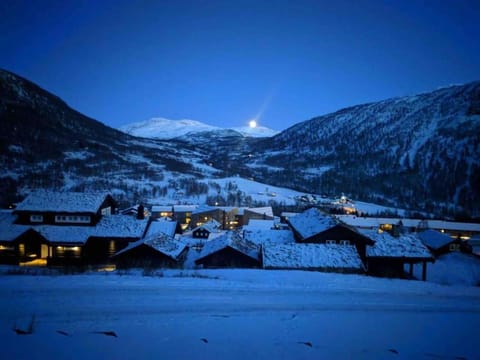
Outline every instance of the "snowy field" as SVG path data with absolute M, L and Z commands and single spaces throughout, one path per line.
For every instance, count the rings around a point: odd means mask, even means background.
M 446 286 L 427 282 L 371 278 L 364 276 L 293 271 L 237 270 L 169 270 L 146 276 L 132 272 L 128 274 L 104 273 L 77 275 L 0 275 L 0 338 L 2 342 L 1 358 L 6 359 L 297 359 L 480 359 L 480 348 L 477 342 L 480 322 L 480 287 Z M 12 329 L 27 330 L 34 314 L 33 334 L 19 335 Z

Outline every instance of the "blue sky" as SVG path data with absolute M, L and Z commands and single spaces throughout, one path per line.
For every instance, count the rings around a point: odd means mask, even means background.
M 43 1 L 1 0 L 0 5 L 0 66 L 27 78 L 59 96 L 75 109 L 112 127 L 155 117 L 178 119 L 187 118 L 225 127 L 246 125 L 251 118 L 258 117 L 259 124 L 281 131 L 296 123 L 352 105 L 433 90 L 442 86 L 480 80 L 480 1 L 343 1 L 276 1 L 199 1 L 139 1 L 106 0 L 98 1 Z

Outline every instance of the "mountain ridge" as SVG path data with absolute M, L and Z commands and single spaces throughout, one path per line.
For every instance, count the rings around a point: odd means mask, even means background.
M 235 127 L 225 128 L 214 126 L 195 120 L 186 119 L 174 120 L 159 117 L 124 125 L 118 128 L 121 131 L 134 136 L 167 140 L 184 136 L 188 134 L 192 135 L 196 133 L 204 133 L 210 131 L 232 130 L 237 132 L 246 137 L 271 137 L 279 132 L 262 126 L 251 127 L 247 126 L 241 127 Z
M 109 127 L 70 108 L 61 99 L 29 81 L 0 69 L 0 119 L 4 130 L 0 135 L 0 163 L 4 170 L 0 178 L 1 202 L 12 201 L 12 194 L 23 194 L 34 188 L 42 187 L 79 190 L 94 188 L 110 189 L 130 201 L 153 198 L 161 194 L 184 192 L 209 194 L 219 187 L 204 184 L 210 179 L 237 176 L 312 194 L 345 194 L 355 199 L 441 214 L 480 216 L 480 81 L 446 87 L 430 92 L 349 107 L 296 124 L 272 137 L 246 138 L 233 130 L 216 130 L 168 140 L 158 140 L 134 137 Z M 232 201 L 244 201 L 242 197 L 232 194 Z

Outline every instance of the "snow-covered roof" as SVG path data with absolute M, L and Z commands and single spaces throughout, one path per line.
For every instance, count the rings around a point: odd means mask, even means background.
M 147 237 L 152 234 L 156 233 L 161 232 L 169 236 L 174 237 L 176 228 L 178 223 L 176 222 L 178 221 L 170 221 L 162 219 L 162 220 L 153 221 L 151 222 L 147 231 L 146 236 Z
M 390 224 L 395 225 L 401 222 L 403 226 L 411 228 L 420 228 L 442 230 L 457 230 L 475 232 L 480 233 L 480 224 L 476 223 L 469 223 L 455 222 L 440 220 L 424 220 L 420 219 L 398 218 L 361 217 L 353 215 L 335 215 L 336 218 L 349 225 L 362 228 L 377 228 L 383 224 Z
M 203 204 L 203 205 L 198 206 L 192 213 L 193 214 L 199 214 L 201 213 L 213 211 L 219 209 L 218 207 L 215 207 Z
M 293 232 L 290 230 L 284 230 L 262 229 L 256 229 L 252 230 L 245 230 L 243 233 L 243 238 L 247 240 L 259 245 L 269 243 L 281 244 L 284 243 L 292 243 L 296 240 L 294 240 Z
M 274 221 L 275 220 L 266 220 L 254 219 L 250 219 L 248 223 L 248 224 L 243 226 L 243 230 L 247 230 L 249 231 L 262 229 L 263 230 L 267 230 L 271 229 L 275 226 Z
M 454 241 L 450 236 L 446 235 L 434 230 L 428 229 L 418 234 L 419 237 L 423 243 L 423 244 L 432 249 L 436 250 Z
M 206 242 L 203 247 L 199 256 L 199 259 L 203 258 L 221 250 L 225 248 L 229 247 L 242 253 L 256 260 L 259 260 L 260 254 L 260 246 L 254 243 L 244 239 L 237 233 L 233 231 L 229 231 L 216 238 L 212 240 Z
M 93 229 L 92 236 L 101 237 L 135 238 L 139 238 L 143 236 L 149 219 L 142 219 L 140 220 L 130 216 L 116 215 L 111 215 L 109 216 L 103 216 L 99 222 Z
M 15 211 L 60 212 L 74 213 L 79 212 L 96 213 L 99 209 L 101 205 L 109 194 L 107 193 L 91 193 L 69 192 L 56 192 L 43 190 L 39 190 L 31 193 L 18 205 Z
M 85 226 L 66 226 L 44 225 L 38 225 L 40 226 L 35 226 L 34 230 L 40 234 L 47 240 L 52 243 L 70 243 L 85 244 L 88 239 L 92 234 L 93 228 Z
M 128 246 L 115 254 L 114 256 L 116 256 L 129 251 L 143 244 L 148 246 L 157 251 L 162 253 L 167 256 L 175 260 L 177 260 L 180 254 L 184 251 L 187 246 L 183 242 L 175 240 L 174 238 L 162 232 L 153 233 L 149 236 L 132 243 L 128 244 Z
M 373 246 L 367 246 L 367 257 L 382 257 L 425 258 L 432 259 L 432 255 L 426 246 L 422 242 L 416 234 L 402 234 L 398 237 L 394 237 L 386 232 L 379 233 L 378 231 L 362 229 L 358 231 L 376 242 Z
M 12 241 L 26 231 L 32 229 L 40 234 L 48 241 L 54 243 L 72 243 L 85 244 L 87 240 L 91 237 L 124 238 L 141 238 L 143 235 L 148 222 L 146 219 L 138 220 L 133 217 L 124 215 L 103 216 L 96 226 L 51 225 L 40 225 L 30 226 L 14 224 L 15 218 L 13 215 L 5 216 L 1 213 L 0 218 L 0 240 Z
M 12 241 L 25 232 L 32 228 L 31 226 L 23 225 L 15 225 L 14 222 L 17 217 L 10 212 L 0 212 L 0 241 Z
M 173 207 L 172 205 L 166 206 L 165 206 L 156 205 L 152 206 L 152 212 L 171 212 L 173 211 Z
M 289 219 L 290 225 L 305 239 L 329 229 L 337 225 L 337 222 L 331 217 L 322 213 L 316 208 L 311 208 Z
M 198 207 L 200 205 L 175 205 L 174 208 L 174 212 L 191 212 L 195 211 Z
M 269 207 L 264 207 L 248 208 L 244 209 L 247 210 L 250 212 L 252 212 L 263 216 L 264 215 L 271 217 L 274 217 L 272 207 L 268 206 Z
M 355 247 L 347 245 L 323 244 L 304 244 L 292 243 L 290 244 L 267 244 L 263 246 L 263 264 L 264 268 L 292 269 L 338 269 L 363 270 L 363 264 Z
M 214 219 L 210 219 L 210 220 L 200 226 L 197 227 L 192 230 L 192 232 L 196 231 L 198 229 L 204 229 L 211 233 L 218 232 L 222 231 L 220 229 L 221 225 L 218 221 Z

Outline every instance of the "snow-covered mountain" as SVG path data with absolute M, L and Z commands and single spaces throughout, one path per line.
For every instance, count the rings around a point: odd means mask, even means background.
M 210 131 L 220 130 L 221 128 L 213 126 L 194 120 L 185 119 L 179 120 L 172 120 L 164 118 L 153 118 L 148 120 L 133 123 L 125 125 L 119 128 L 119 130 L 128 134 L 139 137 L 163 139 L 170 139 L 192 133 Z
M 217 137 L 220 130 L 233 130 L 246 137 L 269 137 L 277 134 L 279 132 L 262 126 L 250 127 L 243 127 L 223 128 L 206 124 L 200 121 L 184 119 L 180 120 L 173 120 L 162 118 L 153 118 L 145 121 L 136 122 L 122 126 L 119 130 L 131 135 L 140 137 L 162 139 L 171 139 L 189 134 L 203 133 L 213 131 L 217 132 Z
M 307 194 L 324 194 L 332 198 L 342 193 L 353 199 L 431 213 L 480 217 L 480 82 L 445 88 L 428 93 L 355 106 L 300 123 L 272 137 L 246 137 L 234 130 L 208 127 L 205 131 L 164 140 L 135 137 L 111 128 L 72 109 L 60 99 L 27 80 L 9 72 L 0 70 L 0 168 L 0 203 L 12 201 L 34 188 L 51 188 L 81 191 L 85 189 L 105 189 L 130 201 L 172 196 L 179 193 L 207 202 L 215 197 L 214 202 L 234 204 L 253 203 L 257 200 L 231 184 L 225 185 L 225 193 L 217 180 L 227 178 L 245 178 L 266 185 L 294 189 Z M 191 123 L 187 123 L 188 132 L 192 130 Z
M 478 215 L 480 199 L 480 80 L 465 85 L 442 88 L 432 92 L 355 106 L 297 124 L 274 137 L 256 144 L 252 152 L 259 155 L 247 166 L 256 173 L 262 168 L 268 178 L 262 178 L 265 182 L 276 178 L 276 185 L 302 184 L 306 188 L 332 193 L 344 191 L 357 198 L 373 201 L 383 199 L 397 204 L 407 202 L 417 208 L 433 211 L 443 208 L 476 209 Z

